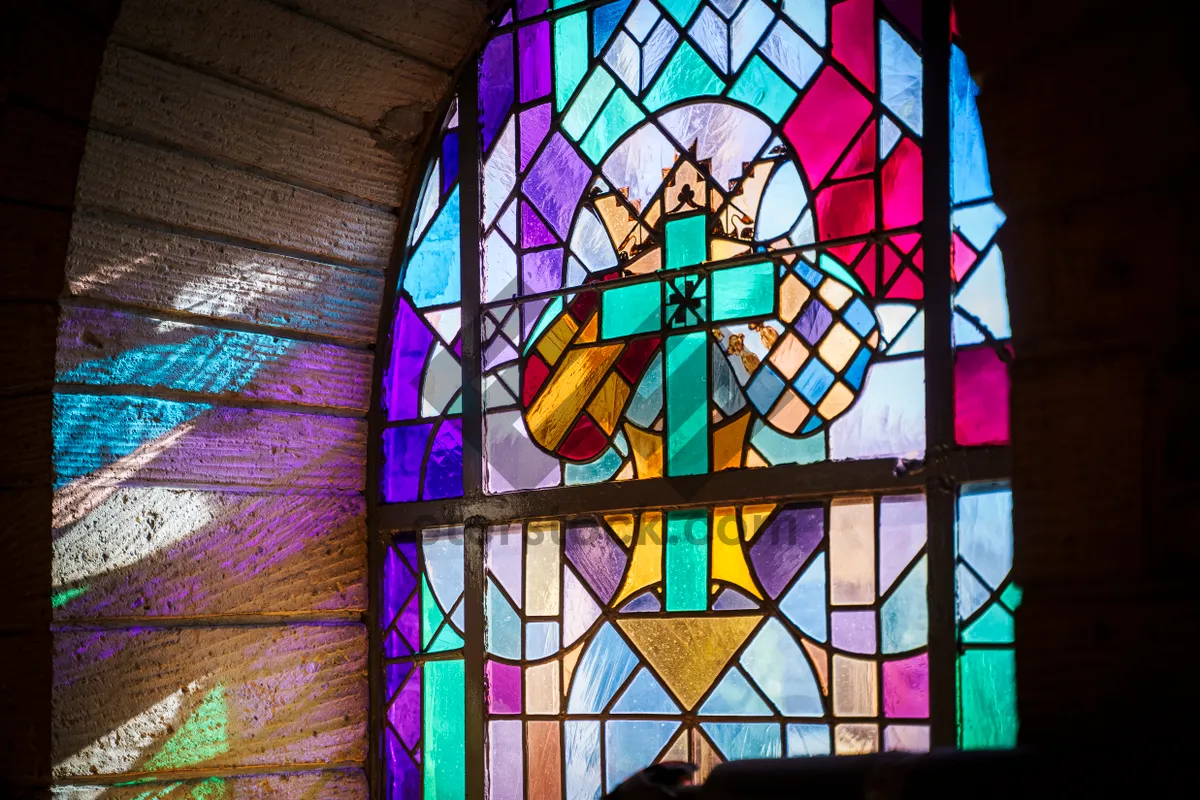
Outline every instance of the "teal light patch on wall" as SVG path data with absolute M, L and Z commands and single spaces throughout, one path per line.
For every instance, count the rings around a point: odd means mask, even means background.
M 228 712 L 223 684 L 217 684 L 205 697 L 183 724 L 141 768 L 147 771 L 157 771 L 182 768 L 202 763 L 228 751 Z

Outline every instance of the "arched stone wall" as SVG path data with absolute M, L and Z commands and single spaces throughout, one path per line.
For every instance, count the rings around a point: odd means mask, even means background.
M 9 570 L 0 586 L 0 713 L 7 721 L 0 746 L 4 774 L 34 787 L 56 767 L 64 783 L 110 783 L 155 769 L 184 779 L 181 795 L 216 776 L 234 797 L 363 797 L 366 749 L 366 533 L 362 498 L 372 347 L 397 215 L 408 199 L 421 135 L 484 19 L 480 0 L 124 0 L 49 0 L 4 10 L 0 134 L 0 323 L 1 495 L 8 522 L 0 553 Z M 1126 731 L 1190 719 L 1196 697 L 1184 657 L 1195 638 L 1197 431 L 1191 396 L 1197 321 L 1190 235 L 1196 216 L 1196 76 L 1184 25 L 1167 11 L 1115 2 L 959 2 L 959 25 L 983 90 L 980 100 L 997 196 L 1011 218 L 1003 230 L 1016 340 L 1013 405 L 1018 580 L 1029 589 L 1018 622 L 1022 736 L 1031 743 L 1113 742 L 1112 697 Z M 53 424 L 60 435 L 59 463 L 99 467 L 103 480 L 52 487 Z M 208 754 L 199 765 L 170 759 L 185 734 Z M 67 794 L 133 798 L 141 788 Z

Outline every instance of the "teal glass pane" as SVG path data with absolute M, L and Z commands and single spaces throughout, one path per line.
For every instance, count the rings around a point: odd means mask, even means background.
M 666 408 L 667 472 L 670 476 L 700 474 L 708 471 L 708 404 L 706 343 L 710 334 L 706 330 L 693 333 L 669 337 L 666 342 Z
M 709 526 L 707 510 L 667 511 L 667 527 L 665 576 L 666 586 L 666 611 L 705 611 L 707 606 Z
M 702 215 L 671 220 L 666 223 L 664 230 L 665 244 L 665 269 L 670 270 L 700 264 L 707 260 L 706 218 Z
M 615 81 L 605 69 L 596 69 L 585 83 L 564 117 L 562 123 L 563 130 L 576 140 L 581 138 L 599 111 L 614 86 Z
M 642 120 L 644 116 L 626 91 L 620 89 L 611 95 L 582 144 L 583 152 L 595 163 L 599 163 L 612 147 L 629 129 Z
M 662 72 L 643 102 L 648 110 L 655 111 L 679 100 L 708 95 L 719 95 L 724 88 L 723 82 L 697 53 L 691 45 L 684 41 Z
M 489 578 L 486 598 L 487 638 L 487 651 L 491 654 L 515 660 L 520 658 L 521 642 L 520 644 L 521 624 L 516 611 L 508 600 L 500 591 L 496 584 Z
M 686 25 L 697 8 L 700 4 L 700 0 L 660 0 L 660 5 L 677 21 L 682 25 Z
M 883 652 L 887 654 L 901 653 L 925 646 L 928 640 L 927 569 L 926 557 L 923 557 L 884 603 L 881 613 L 881 621 Z
M 719 749 L 727 760 L 762 758 L 776 758 L 781 757 L 780 727 L 777 723 L 703 723 L 702 727 Z
M 423 699 L 424 717 L 423 749 L 424 797 L 430 800 L 457 800 L 465 797 L 465 704 L 464 662 L 460 660 L 439 660 L 427 662 L 424 667 Z
M 711 276 L 711 314 L 713 322 L 739 318 L 771 315 L 774 309 L 775 293 L 774 263 L 765 262 L 715 271 Z
M 557 19 L 554 24 L 554 57 L 556 108 L 561 111 L 570 99 L 586 72 L 588 63 L 587 32 L 587 16 L 585 11 Z
M 1014 640 L 1014 620 L 1010 612 L 998 603 L 991 603 L 979 617 L 972 622 L 962 631 L 961 640 L 967 644 L 986 643 L 1011 644 Z
M 797 96 L 797 92 L 773 69 L 758 56 L 754 56 L 729 92 L 729 97 L 760 111 L 774 122 L 779 123 Z
M 1017 744 L 1018 718 L 1016 704 L 1016 677 L 1015 654 L 1012 649 L 968 649 L 959 656 L 958 664 L 959 726 L 959 746 L 964 749 L 1012 748 Z
M 661 328 L 661 288 L 658 282 L 650 281 L 607 290 L 601 294 L 601 316 L 600 335 L 602 339 L 615 339 L 641 333 L 652 333 Z
M 1016 611 L 1022 603 L 1023 597 L 1023 591 L 1016 583 L 1010 583 L 1001 594 L 1000 599 L 1010 610 Z

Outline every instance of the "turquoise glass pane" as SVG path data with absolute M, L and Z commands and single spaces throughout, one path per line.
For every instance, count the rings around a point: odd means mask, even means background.
M 706 343 L 710 334 L 705 330 L 693 333 L 669 337 L 666 343 L 666 406 L 667 472 L 670 476 L 701 474 L 708 470 L 708 404 Z
M 661 288 L 658 282 L 650 281 L 607 290 L 601 294 L 601 318 L 600 335 L 602 339 L 615 339 L 641 333 L 656 332 L 661 326 Z
M 720 79 L 688 43 L 684 42 L 680 46 L 647 95 L 644 102 L 647 109 L 655 111 L 680 100 L 707 95 L 719 95 L 725 86 Z
M 605 69 L 597 69 L 585 83 L 564 117 L 562 123 L 563 130 L 576 140 L 582 137 L 607 98 L 615 83 L 611 75 Z
M 959 656 L 958 664 L 959 722 L 959 746 L 965 749 L 1011 748 L 1017 744 L 1018 718 L 1016 704 L 1016 677 L 1015 654 L 1011 649 L 968 649 Z
M 1010 612 L 998 603 L 992 603 L 978 618 L 965 627 L 961 635 L 962 641 L 969 644 L 984 643 L 1011 644 L 1014 640 L 1014 620 Z
M 775 122 L 780 121 L 797 96 L 797 92 L 773 69 L 758 56 L 754 56 L 729 92 L 729 97 L 758 110 Z
M 666 611 L 704 611 L 707 607 L 708 562 L 709 527 L 707 510 L 667 511 L 666 573 Z
M 706 218 L 702 214 L 668 221 L 665 226 L 665 269 L 670 270 L 700 264 L 707 260 Z
M 774 723 L 703 723 L 702 728 L 722 752 L 726 760 L 732 760 L 762 758 L 777 758 L 781 756 L 780 726 Z
M 925 646 L 928 640 L 927 569 L 926 558 L 923 557 L 884 603 L 881 613 L 881 621 L 883 652 L 889 654 L 901 653 Z
M 588 54 L 587 43 L 587 14 L 581 12 L 557 19 L 554 24 L 554 52 L 556 108 L 561 111 L 567 103 L 587 71 Z
M 595 163 L 599 163 L 612 147 L 629 129 L 642 120 L 644 116 L 625 90 L 619 90 L 611 95 L 582 144 L 582 151 Z
M 774 311 L 775 290 L 774 265 L 768 262 L 714 271 L 711 276 L 711 312 L 713 322 L 743 317 L 768 316 Z
M 683 26 L 688 22 L 700 3 L 700 0 L 660 0 L 660 5 L 677 21 Z
M 456 800 L 465 797 L 465 725 L 464 662 L 460 660 L 439 660 L 427 662 L 424 667 L 424 716 L 423 753 L 424 797 L 430 800 Z

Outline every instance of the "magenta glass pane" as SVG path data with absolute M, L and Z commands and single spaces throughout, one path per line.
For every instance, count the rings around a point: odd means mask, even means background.
M 462 475 L 462 424 L 459 418 L 442 420 L 431 448 L 425 470 L 423 499 L 438 499 L 462 496 Z
M 381 482 L 381 492 L 384 502 L 404 502 L 418 499 L 421 467 L 432 426 L 431 422 L 387 429 L 383 432 L 383 460 Z
M 856 180 L 830 186 L 819 193 L 817 199 L 818 226 L 821 240 L 828 240 L 860 235 L 870 232 L 875 224 L 875 203 L 874 180 Z
M 393 322 L 390 363 L 383 380 L 383 401 L 389 421 L 409 420 L 418 417 L 420 384 L 423 369 L 434 334 L 402 295 L 397 301 L 397 312 Z
M 851 85 L 849 81 L 833 68 L 827 66 L 819 75 L 784 126 L 784 132 L 793 145 L 811 185 L 817 185 L 823 180 L 872 111 L 871 102 Z
M 922 216 L 922 154 L 920 148 L 911 139 L 905 138 L 895 148 L 888 158 L 882 171 L 883 213 L 885 227 L 890 228 L 906 227 L 920 223 Z
M 513 71 L 513 38 L 511 34 L 503 34 L 491 40 L 485 48 L 481 61 L 479 91 L 481 137 L 485 151 L 489 148 L 508 112 L 514 99 Z
M 541 22 L 522 28 L 518 32 L 518 51 L 520 55 L 520 102 L 528 102 L 548 95 L 551 88 L 551 68 L 549 22 Z
M 875 27 L 874 0 L 846 0 L 833 7 L 832 15 L 833 56 L 872 92 L 875 88 L 875 46 L 874 35 Z
M 929 716 L 929 678 L 928 655 L 922 654 L 908 659 L 883 662 L 882 673 L 885 716 L 895 718 L 924 718 Z
M 955 363 L 955 423 L 956 441 L 963 445 L 1003 444 L 1009 442 L 1009 403 L 1010 381 L 1008 367 L 992 348 L 984 346 L 957 351 Z
M 522 670 L 520 666 L 505 664 L 489 660 L 485 666 L 488 689 L 489 712 L 495 714 L 517 714 L 522 712 Z

